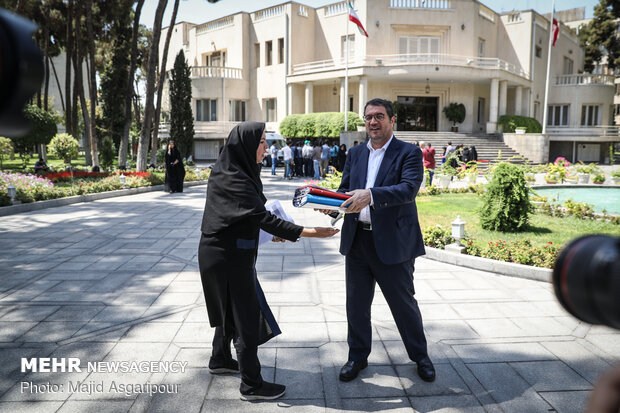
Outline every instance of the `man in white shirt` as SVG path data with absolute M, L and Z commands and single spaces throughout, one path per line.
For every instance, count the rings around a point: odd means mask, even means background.
M 292 179 L 291 175 L 292 167 L 292 163 L 293 157 L 292 150 L 291 145 L 292 147 L 292 142 L 289 142 L 283 149 L 283 161 L 285 165 L 285 176 L 284 174 L 285 179 Z
M 278 148 L 275 143 L 272 143 L 272 144 L 270 148 L 270 152 L 272 161 L 271 172 L 272 175 L 276 175 L 277 158 Z

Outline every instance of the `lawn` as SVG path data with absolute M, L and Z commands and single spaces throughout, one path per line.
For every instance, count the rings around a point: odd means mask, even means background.
M 468 193 L 466 194 L 444 194 L 433 196 L 417 196 L 416 201 L 420 223 L 423 230 L 430 226 L 439 225 L 447 229 L 451 229 L 451 222 L 455 220 L 458 214 L 467 223 L 465 228 L 467 236 L 475 239 L 481 244 L 499 240 L 514 241 L 529 239 L 533 246 L 543 246 L 550 241 L 558 245 L 562 245 L 579 236 L 588 234 L 599 233 L 620 236 L 620 226 L 609 223 L 572 217 L 558 218 L 539 213 L 531 215 L 529 230 L 519 233 L 508 233 L 484 230 L 480 227 L 479 218 L 476 210 L 482 206 L 482 200 L 479 195 Z
M 2 169 L 8 171 L 23 172 L 23 166 L 21 158 L 16 154 L 14 160 L 4 158 L 2 162 Z M 55 171 L 63 171 L 65 168 L 64 161 L 58 158 L 47 155 L 47 166 L 53 166 Z M 86 167 L 84 152 L 80 152 L 79 158 L 71 160 L 71 164 L 75 167 L 82 169 Z M 34 165 L 38 160 L 38 156 L 36 153 L 26 164 L 26 168 L 32 171 L 34 169 Z M 114 165 L 116 166 L 118 160 L 114 160 Z

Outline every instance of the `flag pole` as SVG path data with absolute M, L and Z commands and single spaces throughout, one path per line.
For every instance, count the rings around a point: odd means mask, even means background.
M 546 78 L 544 99 L 543 116 L 542 135 L 546 134 L 547 123 L 548 119 L 548 102 L 549 82 L 550 68 L 552 47 L 553 37 L 553 22 L 555 11 L 554 4 L 555 0 L 552 0 L 552 10 L 550 22 L 549 27 L 549 32 L 548 52 L 547 59 Z M 558 32 L 560 29 L 558 21 Z
M 345 59 L 345 74 L 344 97 L 343 101 L 344 103 L 344 108 L 345 116 L 344 114 L 345 127 L 344 131 L 347 132 L 348 130 L 348 75 L 349 41 L 350 41 L 349 36 L 349 25 L 350 7 L 347 7 L 347 17 L 345 39 L 346 46 Z

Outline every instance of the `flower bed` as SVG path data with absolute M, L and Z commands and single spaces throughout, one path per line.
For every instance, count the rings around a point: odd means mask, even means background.
M 64 172 L 48 174 L 42 177 L 34 175 L 0 171 L 0 206 L 10 206 L 7 187 L 11 184 L 16 188 L 16 200 L 24 203 L 61 198 L 71 196 L 111 191 L 123 189 L 119 178 L 121 172 L 108 173 L 82 172 L 75 171 L 73 175 L 74 179 L 72 184 L 70 172 Z M 121 171 L 126 178 L 124 187 L 133 188 L 160 185 L 164 183 L 165 177 L 165 172 L 141 172 Z M 185 180 L 188 181 L 207 180 L 211 170 L 202 170 L 197 173 L 193 170 L 187 170 Z

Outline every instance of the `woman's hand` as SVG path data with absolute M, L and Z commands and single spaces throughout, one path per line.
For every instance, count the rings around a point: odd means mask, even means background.
M 338 233 L 339 231 L 338 229 L 330 227 L 315 227 L 313 228 L 304 228 L 301 234 L 301 237 L 305 237 L 324 238 L 330 237 Z
M 286 240 L 282 238 L 275 236 L 273 236 L 272 242 L 282 242 L 282 243 L 286 242 Z

